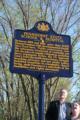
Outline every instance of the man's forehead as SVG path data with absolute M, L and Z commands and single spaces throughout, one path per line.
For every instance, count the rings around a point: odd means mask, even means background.
M 67 90 L 65 89 L 61 89 L 60 92 L 67 93 Z
M 72 104 L 75 106 L 80 106 L 79 103 L 76 102 Z

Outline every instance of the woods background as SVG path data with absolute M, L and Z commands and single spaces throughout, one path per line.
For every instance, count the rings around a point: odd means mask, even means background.
M 10 56 L 10 54 L 14 32 L 15 29 L 20 29 L 27 30 L 32 28 L 37 21 L 41 20 L 45 20 L 49 22 L 52 26 L 54 31 L 58 33 L 59 34 L 63 34 L 70 35 L 71 37 L 72 48 L 73 64 L 73 77 L 71 78 L 57 78 L 59 77 L 52 78 L 46 81 L 45 82 L 45 112 L 50 101 L 56 99 L 57 95 L 58 97 L 58 92 L 61 87 L 67 88 L 69 92 L 68 101 L 79 100 L 80 102 L 80 0 L 0 0 L 0 120 L 37 120 L 38 112 L 38 81 L 34 78 L 30 76 L 26 75 L 16 74 L 11 74 L 9 70 Z

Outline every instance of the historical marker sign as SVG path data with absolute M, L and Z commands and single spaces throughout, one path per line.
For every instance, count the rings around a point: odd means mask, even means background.
M 41 79 L 41 77 L 44 73 L 45 77 L 45 79 L 47 79 L 51 77 L 72 77 L 73 72 L 72 57 L 71 44 L 70 37 L 66 35 L 62 35 L 55 33 L 52 29 L 50 24 L 46 22 L 42 21 L 38 22 L 37 22 L 34 27 L 30 30 L 15 30 L 14 37 L 12 45 L 12 48 L 10 62 L 10 71 L 13 73 L 20 73 L 32 75 L 32 76 L 38 78 L 36 79 Z

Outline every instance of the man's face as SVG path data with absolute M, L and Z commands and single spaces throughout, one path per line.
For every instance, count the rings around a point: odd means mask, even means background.
M 66 89 L 62 89 L 60 92 L 60 99 L 61 101 L 65 101 L 67 97 L 67 93 L 68 94 Z
M 76 101 L 73 105 L 72 110 L 75 114 L 75 111 L 78 115 L 80 112 L 80 106 Z

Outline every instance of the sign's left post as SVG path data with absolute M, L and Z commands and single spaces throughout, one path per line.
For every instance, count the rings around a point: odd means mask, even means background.
M 39 80 L 39 98 L 38 103 L 39 101 L 38 106 L 38 120 L 44 120 L 45 119 L 44 115 L 45 117 L 45 111 L 44 113 L 45 109 L 44 111 L 45 101 L 44 103 L 45 99 L 45 75 L 43 75 L 45 74 L 41 75 L 41 80 Z

